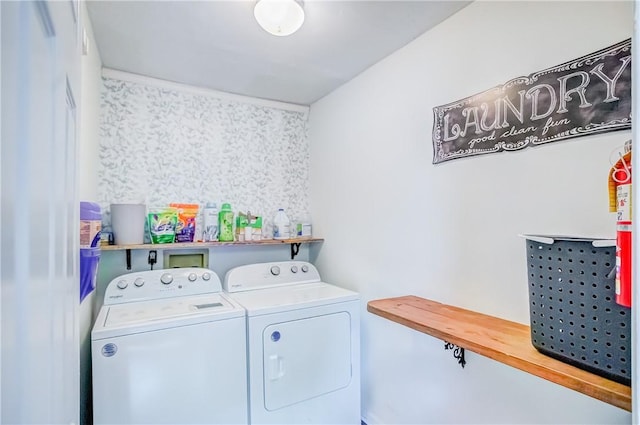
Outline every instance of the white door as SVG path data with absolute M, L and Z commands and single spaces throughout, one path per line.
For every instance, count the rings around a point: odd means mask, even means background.
M 26 423 L 73 424 L 79 420 L 79 351 L 77 313 L 79 301 L 78 257 L 79 253 L 78 229 L 79 211 L 75 178 L 77 113 L 75 100 L 79 98 L 80 56 L 78 38 L 78 0 L 72 1 L 44 1 L 0 2 L 1 36 L 1 115 L 0 182 L 1 188 L 0 211 L 1 336 L 1 423 L 22 424 Z

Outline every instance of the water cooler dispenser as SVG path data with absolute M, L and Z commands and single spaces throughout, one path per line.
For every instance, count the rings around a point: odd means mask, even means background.
M 96 285 L 97 271 L 100 255 L 101 214 L 99 204 L 88 202 L 80 202 L 80 302 L 93 291 Z

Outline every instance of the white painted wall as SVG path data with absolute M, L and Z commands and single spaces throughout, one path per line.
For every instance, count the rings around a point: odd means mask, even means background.
M 462 370 L 439 340 L 365 312 L 367 300 L 413 294 L 527 324 L 529 320 L 526 269 L 525 242 L 516 235 L 529 232 L 592 235 L 614 235 L 614 217 L 608 212 L 607 179 L 610 151 L 631 137 L 628 131 L 585 137 L 513 153 L 502 153 L 432 165 L 432 108 L 479 92 L 518 77 L 585 55 L 631 37 L 633 25 L 632 2 L 495 2 L 479 0 L 315 104 L 310 110 L 311 208 L 315 231 L 327 238 L 316 262 L 325 279 L 362 292 L 363 417 L 369 423 L 630 423 L 631 413 L 469 352 L 467 366 Z
M 82 91 L 81 95 L 78 162 L 78 176 L 79 196 L 80 200 L 94 202 L 98 201 L 98 160 L 100 104 L 100 95 L 102 87 L 101 69 L 102 65 L 98 49 L 96 44 L 90 19 L 84 2 L 80 2 L 81 14 L 81 23 L 86 34 L 86 39 L 88 47 L 87 54 L 82 56 L 81 63 L 81 69 Z M 85 298 L 79 308 L 80 367 L 80 420 L 82 424 L 91 424 L 91 380 L 90 333 L 93 323 L 95 296 L 95 290 Z

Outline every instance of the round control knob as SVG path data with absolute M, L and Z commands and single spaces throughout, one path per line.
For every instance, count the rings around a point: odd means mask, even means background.
M 275 276 L 279 275 L 280 273 L 280 268 L 277 266 L 272 266 L 270 270 L 271 274 Z
M 309 270 L 308 266 L 306 265 L 302 265 L 301 268 L 302 272 L 307 273 Z
M 291 272 L 293 273 L 297 273 L 298 271 L 298 267 L 294 265 L 294 266 L 291 267 Z
M 192 282 L 193 282 L 197 279 L 197 275 L 194 273 L 190 273 L 188 276 L 188 280 Z
M 121 280 L 117 282 L 117 287 L 120 289 L 125 289 L 128 285 L 127 281 L 125 280 Z
M 172 275 L 168 273 L 165 273 L 161 275 L 160 281 L 164 284 L 166 285 L 172 283 L 173 279 L 173 277 Z
M 209 281 L 211 277 L 210 273 L 205 272 L 204 274 L 203 272 L 202 279 L 205 281 Z
M 144 279 L 139 277 L 135 279 L 134 284 L 137 287 L 141 287 L 145 284 Z

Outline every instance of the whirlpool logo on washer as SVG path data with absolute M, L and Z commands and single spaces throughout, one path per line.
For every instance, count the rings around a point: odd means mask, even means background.
M 115 355 L 118 349 L 116 344 L 111 343 L 107 343 L 109 344 L 106 344 L 102 347 L 101 352 L 104 357 L 111 357 Z

